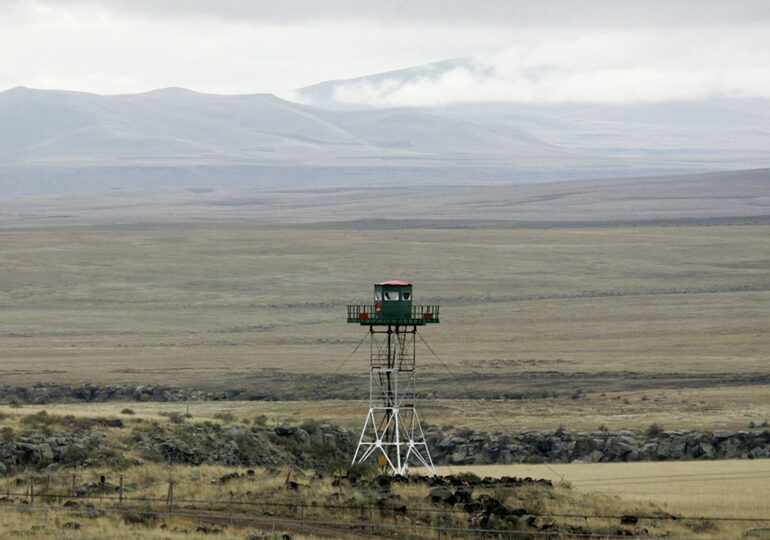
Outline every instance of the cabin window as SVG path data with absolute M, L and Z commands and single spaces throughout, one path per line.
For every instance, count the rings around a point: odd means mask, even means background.
M 384 296 L 385 300 L 398 300 L 399 298 L 399 292 L 397 291 L 388 291 L 384 293 Z
M 375 301 L 381 301 L 382 299 L 382 292 L 380 291 L 375 291 L 374 296 Z
M 402 299 L 405 301 L 409 301 L 411 297 L 411 296 L 410 292 L 404 291 L 402 294 Z

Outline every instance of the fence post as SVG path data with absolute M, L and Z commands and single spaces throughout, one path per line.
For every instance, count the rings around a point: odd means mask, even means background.
M 30 476 L 29 480 L 29 484 L 30 502 L 30 506 L 34 505 L 34 478 Z
M 6 476 L 6 496 L 7 500 L 10 500 L 10 479 L 7 473 Z
M 373 536 L 374 527 L 373 516 L 373 512 L 371 508 L 369 510 L 370 517 L 369 538 L 370 540 Z
M 123 501 L 123 490 L 124 476 L 120 474 L 119 481 L 119 495 L 118 506 L 122 507 Z
M 72 499 L 77 497 L 76 484 L 76 475 L 74 472 L 72 475 L 71 494 Z
M 168 499 L 167 497 L 168 506 L 168 510 L 171 515 L 173 515 L 173 502 L 174 495 L 173 490 L 174 482 L 173 480 L 169 480 Z
M 230 493 L 229 514 L 229 523 L 230 527 L 232 527 L 233 521 L 233 499 L 234 495 L 232 491 Z

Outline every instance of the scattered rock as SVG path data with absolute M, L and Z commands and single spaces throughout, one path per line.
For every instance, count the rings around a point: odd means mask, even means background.
M 759 527 L 755 528 L 745 531 L 744 537 L 764 539 L 770 539 L 770 527 Z
M 453 497 L 456 503 L 466 503 L 470 502 L 471 498 L 474 488 L 471 486 L 459 486 L 454 493 Z
M 433 488 L 429 491 L 428 498 L 432 503 L 437 504 L 441 503 L 446 504 L 453 504 L 453 494 L 451 490 L 446 487 L 440 486 Z
M 280 531 L 272 531 L 270 532 L 264 532 L 259 535 L 247 535 L 246 540 L 290 540 L 293 538 L 289 533 Z
M 148 526 L 156 521 L 156 517 L 150 514 L 134 513 L 127 513 L 122 516 L 125 524 L 140 524 Z
M 226 483 L 231 480 L 240 478 L 240 474 L 237 472 L 233 472 L 224 475 L 218 479 L 216 479 L 211 483 L 222 483 L 222 484 Z
M 196 528 L 196 532 L 202 533 L 205 534 L 219 534 L 222 532 L 221 529 L 217 528 L 213 526 L 205 525 L 201 525 Z

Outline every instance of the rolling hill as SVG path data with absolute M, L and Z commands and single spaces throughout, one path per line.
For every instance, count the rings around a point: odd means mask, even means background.
M 148 188 L 168 186 L 247 187 L 271 187 L 306 184 L 381 181 L 391 178 L 505 180 L 527 168 L 534 168 L 547 161 L 563 162 L 570 153 L 543 142 L 512 126 L 488 126 L 415 109 L 351 112 L 329 111 L 291 103 L 270 95 L 218 96 L 172 88 L 134 95 L 103 96 L 84 93 L 18 88 L 0 93 L 0 196 L 10 196 L 85 192 L 108 188 Z
M 562 104 L 537 106 L 509 103 L 465 103 L 428 109 L 404 108 L 345 110 L 298 104 L 265 94 L 227 96 L 198 93 L 176 87 L 139 94 L 105 96 L 78 92 L 17 88 L 0 93 L 0 197 L 73 194 L 115 189 L 146 190 L 181 187 L 216 189 L 267 189 L 392 183 L 405 184 L 523 183 L 732 170 L 770 166 L 770 106 L 764 102 L 615 105 Z M 405 70 L 402 76 L 414 76 L 414 70 Z

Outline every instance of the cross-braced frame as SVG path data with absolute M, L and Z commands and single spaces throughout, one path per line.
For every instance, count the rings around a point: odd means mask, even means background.
M 416 326 L 388 325 L 385 331 L 370 326 L 370 408 L 353 459 L 353 464 L 363 462 L 376 455 L 379 464 L 397 474 L 406 475 L 410 462 L 424 466 L 430 473 L 436 474 L 415 404 L 415 376 Z

